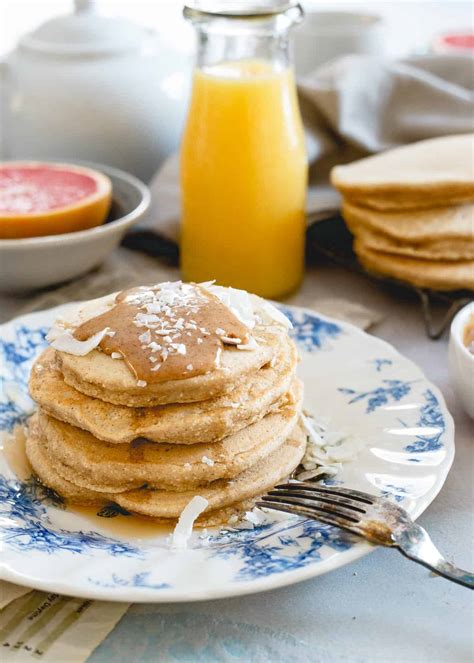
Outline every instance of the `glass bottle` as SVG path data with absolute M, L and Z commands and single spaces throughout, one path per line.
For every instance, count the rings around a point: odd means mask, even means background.
M 219 284 L 242 288 L 266 297 L 278 298 L 293 291 L 301 284 L 304 266 L 305 200 L 307 181 L 307 165 L 302 124 L 289 52 L 289 30 L 303 16 L 299 4 L 273 1 L 256 4 L 226 0 L 221 2 L 200 2 L 185 7 L 184 15 L 196 28 L 198 40 L 198 51 L 191 98 L 181 149 L 182 220 L 181 265 L 184 279 L 191 281 L 216 280 Z

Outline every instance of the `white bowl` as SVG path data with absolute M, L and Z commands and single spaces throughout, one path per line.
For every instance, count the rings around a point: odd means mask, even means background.
M 29 238 L 0 240 L 0 290 L 5 293 L 12 293 L 33 290 L 67 281 L 87 272 L 100 264 L 111 251 L 117 247 L 126 231 L 140 220 L 148 209 L 150 204 L 150 193 L 148 187 L 135 177 L 125 172 L 108 166 L 82 162 L 77 162 L 105 173 L 112 180 L 112 208 L 107 221 L 102 225 L 86 230 L 63 234 Z
M 457 396 L 463 407 L 470 417 L 474 419 L 474 356 L 466 347 L 463 342 L 464 329 L 471 315 L 474 315 L 474 302 L 471 302 L 459 311 L 455 317 L 451 325 L 448 355 L 451 379 Z

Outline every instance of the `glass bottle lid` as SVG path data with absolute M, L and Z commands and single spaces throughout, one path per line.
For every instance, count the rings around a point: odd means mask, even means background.
M 189 0 L 185 5 L 184 9 L 202 13 L 220 16 L 237 17 L 243 17 L 262 16 L 282 13 L 298 5 L 298 1 L 280 0 L 258 0 L 254 1 L 244 0 Z

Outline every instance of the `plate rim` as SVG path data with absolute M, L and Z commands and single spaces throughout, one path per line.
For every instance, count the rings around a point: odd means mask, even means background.
M 0 564 L 2 571 L 0 579 L 37 590 L 58 593 L 79 598 L 114 602 L 147 603 L 181 603 L 214 600 L 254 594 L 269 591 L 299 583 L 346 566 L 376 550 L 379 547 L 362 540 L 347 550 L 341 551 L 329 558 L 312 562 L 302 568 L 290 570 L 251 580 L 227 583 L 220 587 L 213 586 L 208 590 L 201 588 L 184 593 L 182 588 L 156 589 L 133 587 L 102 587 L 84 586 L 83 590 L 73 592 L 58 581 L 35 581 L 33 588 L 29 578 L 5 564 Z M 371 334 L 349 322 L 328 316 L 310 308 L 278 302 L 282 306 L 296 312 L 301 312 L 336 324 L 343 328 L 347 328 L 361 338 L 368 337 L 381 347 L 385 347 L 394 357 L 408 363 L 411 369 L 416 370 L 435 395 L 441 408 L 446 426 L 445 431 L 445 443 L 446 455 L 429 493 L 419 499 L 411 515 L 416 520 L 434 501 L 443 487 L 452 466 L 455 455 L 455 425 L 453 417 L 447 406 L 444 396 L 438 386 L 429 380 L 422 369 L 411 359 L 407 357 L 386 340 Z M 73 301 L 37 311 L 27 312 L 0 325 L 0 336 L 5 328 L 17 322 L 83 303 L 82 301 Z

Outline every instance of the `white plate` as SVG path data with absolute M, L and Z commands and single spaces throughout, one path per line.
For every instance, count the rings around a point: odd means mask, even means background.
M 213 532 L 209 541 L 194 533 L 190 550 L 171 551 L 162 532 L 150 537 L 110 534 L 109 521 L 66 510 L 32 480 L 19 481 L 10 467 L 4 454 L 0 454 L 0 530 L 2 577 L 6 580 L 45 590 L 83 597 L 136 602 L 160 602 L 202 600 L 268 590 L 328 572 L 361 557 L 372 549 L 369 545 L 333 527 L 304 519 L 274 520 L 252 530 Z M 350 430 L 366 444 L 355 459 L 347 462 L 334 480 L 342 485 L 389 497 L 402 504 L 415 518 L 432 502 L 444 482 L 455 454 L 453 421 L 438 389 L 429 383 L 417 367 L 384 342 L 345 323 L 323 318 L 305 309 L 282 308 L 294 320 L 293 334 L 302 356 L 299 372 L 305 383 L 307 410 L 327 420 L 332 431 Z M 25 418 L 33 405 L 27 395 L 27 379 L 33 360 L 45 345 L 44 336 L 53 320 L 65 306 L 19 318 L 0 327 L 0 429 L 6 431 Z

